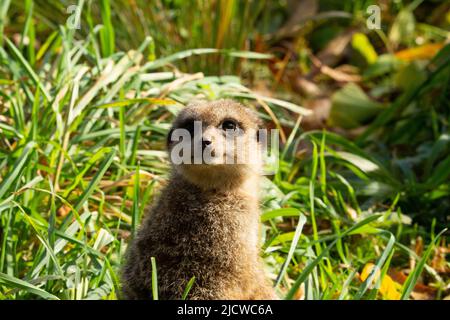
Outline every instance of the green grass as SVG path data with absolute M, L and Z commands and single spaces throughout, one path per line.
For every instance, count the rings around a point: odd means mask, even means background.
M 408 269 L 412 261 L 414 266 L 399 293 L 402 299 L 408 299 L 416 284 L 426 278 L 428 286 L 435 288 L 437 300 L 447 295 L 449 277 L 434 270 L 429 263 L 437 246 L 445 246 L 446 234 L 442 233 L 450 209 L 447 198 L 450 192 L 449 179 L 448 132 L 449 46 L 445 47 L 421 72 L 424 79 L 398 96 L 391 95 L 386 105 L 356 142 L 326 130 L 303 132 L 297 117 L 307 115 L 309 111 L 288 101 L 263 96 L 247 88 L 237 75 L 216 76 L 199 73 L 196 64 L 189 65 L 193 57 L 214 57 L 228 61 L 230 71 L 244 59 L 268 59 L 270 55 L 246 51 L 239 45 L 228 48 L 213 45 L 204 48 L 198 43 L 176 51 L 164 46 L 156 58 L 154 40 L 148 37 L 133 50 L 121 51 L 117 34 L 124 31 L 111 23 L 110 1 L 102 1 L 100 6 L 104 29 L 91 25 L 83 38 L 64 26 L 57 27 L 45 38 L 37 39 L 32 18 L 34 10 L 43 10 L 28 0 L 25 7 L 26 16 L 21 33 L 40 45 L 36 51 L 24 43 L 16 44 L 6 33 L 0 55 L 0 299 L 120 299 L 120 269 L 127 244 L 135 232 L 146 206 L 153 202 L 167 176 L 169 166 L 165 150 L 165 136 L 176 113 L 191 100 L 198 97 L 207 99 L 234 98 L 256 109 L 267 123 L 283 127 L 287 133 L 286 142 L 281 144 L 280 168 L 275 175 L 264 177 L 262 183 L 262 254 L 274 285 L 282 298 L 329 299 L 386 299 L 379 291 L 381 281 L 374 270 L 380 270 L 383 277 L 392 269 Z M 399 141 L 408 146 L 421 145 L 419 156 L 396 149 Z M 376 266 L 364 282 L 359 275 L 368 262 Z M 412 244 L 420 238 L 425 242 L 425 250 L 418 255 Z M 157 300 L 157 271 L 152 276 L 152 296 Z M 197 72 L 183 74 L 173 67 L 187 65 Z M 371 88 L 379 83 L 377 79 L 368 77 L 363 84 Z M 298 153 L 300 143 L 306 144 L 311 152 Z M 187 295 L 195 279 L 191 279 L 183 298 Z M 414 102 L 430 107 L 425 110 L 418 108 Z
M 80 1 L 76 2 L 83 8 L 81 15 L 83 20 L 89 24 L 88 28 L 84 27 L 77 31 L 85 37 L 93 31 L 97 24 L 101 24 L 106 27 L 100 31 L 98 50 L 104 54 L 111 54 L 115 47 L 124 50 L 138 47 L 144 37 L 151 37 L 153 41 L 148 44 L 149 49 L 148 56 L 166 56 L 174 52 L 198 48 L 245 50 L 249 46 L 246 42 L 250 36 L 256 36 L 254 24 L 263 24 L 266 29 L 270 28 L 273 10 L 277 10 L 278 5 L 266 0 L 256 1 L 227 0 L 209 1 L 185 1 L 155 0 L 150 7 L 147 1 L 141 0 L 130 2 L 126 0 L 104 1 Z M 34 13 L 41 20 L 40 29 L 44 35 L 49 29 L 54 30 L 58 25 L 65 24 L 68 17 L 67 8 L 75 3 L 67 0 L 57 1 L 35 0 Z M 219 56 L 205 56 L 179 62 L 177 67 L 183 70 L 189 69 L 206 70 L 208 75 L 217 74 L 226 74 L 239 69 L 239 63 L 225 55 Z M 26 4 L 18 1 L 12 4 L 10 13 L 19 14 L 26 9 Z M 263 22 L 259 20 L 260 15 L 264 16 Z M 194 5 L 199 10 L 192 10 Z

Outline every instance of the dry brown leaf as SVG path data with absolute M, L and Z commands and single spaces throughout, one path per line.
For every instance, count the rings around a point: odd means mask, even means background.
M 412 291 L 410 295 L 412 299 L 417 300 L 434 300 L 435 298 L 435 296 L 429 293 L 425 292 Z
M 326 127 L 326 122 L 329 116 L 331 107 L 331 100 L 328 98 L 320 98 L 316 99 L 310 100 L 305 101 L 304 106 L 314 112 L 311 115 L 305 116 L 302 123 L 302 128 L 306 130 L 310 130 L 321 129 Z
M 430 264 L 431 267 L 439 273 L 448 274 L 450 274 L 450 268 L 447 261 L 447 257 L 446 255 L 450 253 L 450 248 L 448 247 L 440 246 L 435 249 L 433 258 Z
M 430 297 L 429 299 L 433 299 L 436 293 L 436 289 L 426 285 L 422 283 L 416 283 L 415 288 L 414 286 L 413 292 L 415 293 L 417 298 L 422 294 L 422 295 Z M 403 271 L 399 270 L 389 270 L 389 272 L 388 273 L 393 280 L 401 284 L 402 284 L 406 281 L 407 277 L 407 276 Z M 411 296 L 413 296 L 412 293 Z
M 294 300 L 304 300 L 305 298 L 305 287 L 304 283 L 302 283 L 295 293 L 293 297 Z

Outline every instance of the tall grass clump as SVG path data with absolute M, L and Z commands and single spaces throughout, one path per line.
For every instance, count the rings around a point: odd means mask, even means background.
M 155 50 L 148 53 L 150 58 L 156 56 L 166 56 L 175 52 L 196 48 L 209 48 L 229 50 L 249 50 L 250 45 L 249 41 L 256 41 L 260 33 L 257 26 L 264 31 L 273 28 L 273 14 L 279 11 L 279 3 L 264 0 L 258 1 L 224 0 L 202 1 L 186 1 L 156 0 L 149 5 L 147 0 L 127 1 L 117 0 L 107 1 L 78 1 L 77 5 L 80 11 L 80 15 L 85 23 L 78 33 L 87 37 L 92 30 L 100 25 L 105 27 L 100 33 L 100 49 L 102 53 L 112 53 L 105 50 L 105 43 L 125 51 L 131 48 L 137 48 L 147 36 L 153 40 L 147 45 Z M 35 0 L 34 15 L 40 19 L 39 33 L 46 36 L 77 13 L 73 1 L 47 1 Z M 216 75 L 234 73 L 240 69 L 239 61 L 226 55 L 214 55 L 212 56 L 199 56 L 193 59 L 180 61 L 177 66 L 181 71 L 201 70 L 208 75 Z M 21 17 L 21 13 L 26 9 L 26 3 L 17 1 L 12 3 L 10 10 L 11 17 Z

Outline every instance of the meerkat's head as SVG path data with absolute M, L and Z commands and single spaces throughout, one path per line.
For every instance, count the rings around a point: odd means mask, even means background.
M 239 103 L 229 100 L 219 100 L 212 102 L 202 102 L 189 105 L 181 111 L 175 120 L 169 133 L 167 142 L 170 159 L 176 171 L 189 181 L 203 188 L 214 188 L 238 186 L 250 176 L 259 174 L 261 159 L 258 132 L 261 122 L 253 111 Z

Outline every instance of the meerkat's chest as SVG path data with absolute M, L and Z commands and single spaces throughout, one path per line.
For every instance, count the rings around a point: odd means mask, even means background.
M 245 204 L 238 199 L 229 197 L 212 197 L 205 199 L 201 197 L 193 197 L 188 201 L 184 202 L 182 206 L 178 206 L 176 215 L 180 216 L 180 220 L 186 228 L 188 226 L 188 233 L 195 234 L 210 235 L 211 238 L 232 236 L 234 232 L 239 232 L 242 227 L 242 217 L 245 216 L 247 209 Z
M 186 246 L 186 254 L 212 257 L 219 256 L 223 258 L 225 256 L 238 254 L 247 248 L 256 246 L 258 227 L 258 218 L 257 207 L 250 206 L 247 200 L 237 196 L 229 195 L 202 196 L 193 194 L 187 197 L 182 204 L 175 205 L 177 211 L 174 215 L 179 218 L 173 221 L 177 230 L 177 235 L 176 239 L 177 243 Z

